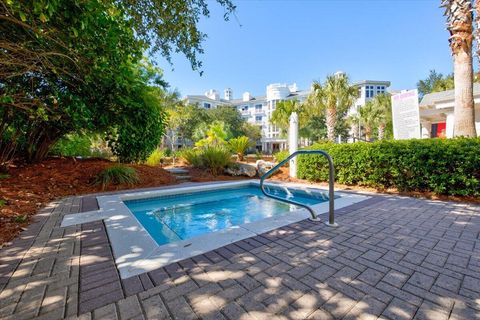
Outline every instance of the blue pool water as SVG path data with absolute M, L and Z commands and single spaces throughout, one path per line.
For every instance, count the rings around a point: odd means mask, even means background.
M 262 194 L 258 186 L 250 186 L 241 188 L 221 189 L 184 194 L 172 195 L 146 199 L 125 201 L 126 205 L 159 245 L 190 238 L 230 227 L 260 220 L 265 218 L 283 214 L 300 208 L 293 205 L 267 198 Z M 312 205 L 327 201 L 327 196 L 319 192 L 307 192 L 300 190 L 286 190 L 274 187 L 269 187 L 269 193 L 303 203 Z

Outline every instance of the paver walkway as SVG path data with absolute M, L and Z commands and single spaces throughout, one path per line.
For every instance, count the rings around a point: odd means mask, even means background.
M 0 250 L 0 319 L 56 319 L 60 318 L 103 319 L 310 319 L 480 319 L 480 206 L 388 196 L 379 196 L 337 211 L 338 229 L 305 220 L 219 249 L 130 279 L 120 280 L 112 259 L 111 249 L 102 222 L 64 228 L 59 228 L 63 214 L 81 211 L 83 207 L 92 207 L 91 198 L 72 197 L 54 203 L 41 211 L 32 225 L 8 246 Z

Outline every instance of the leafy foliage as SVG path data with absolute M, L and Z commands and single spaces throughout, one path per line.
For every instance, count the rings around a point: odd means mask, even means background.
M 147 159 L 145 163 L 150 166 L 156 166 L 162 163 L 162 161 L 165 157 L 166 156 L 164 152 L 160 149 L 158 148 L 154 150 Z
M 217 175 L 222 172 L 225 167 L 230 164 L 231 160 L 231 154 L 229 150 L 223 146 L 215 145 L 208 145 L 200 148 L 188 149 L 182 150 L 182 151 L 180 156 L 189 164 L 195 167 L 208 169 L 213 175 Z
M 231 154 L 228 149 L 220 146 L 207 146 L 201 151 L 200 155 L 203 167 L 209 169 L 212 174 L 216 175 L 220 174 L 223 170 L 231 161 Z
M 243 159 L 244 155 L 248 148 L 252 146 L 253 144 L 251 140 L 247 137 L 246 136 L 242 136 L 237 138 L 233 138 L 228 141 L 228 144 L 230 148 L 233 152 L 237 154 L 238 158 L 239 161 L 243 161 Z
M 104 189 L 112 184 L 115 185 L 125 184 L 134 185 L 140 181 L 137 174 L 136 170 L 134 168 L 122 165 L 115 165 L 101 171 L 94 179 L 93 184 L 96 185 L 100 185 Z
M 177 0 L 161 1 L 131 0 L 110 1 L 30 0 L 24 1 L 11 0 L 0 3 L 0 61 L 2 65 L 0 72 L 0 166 L 10 160 L 14 153 L 31 161 L 39 161 L 45 157 L 53 144 L 66 134 L 79 131 L 108 132 L 107 138 L 114 153 L 123 161 L 141 161 L 155 149 L 163 132 L 162 100 L 158 98 L 167 84 L 161 79 L 161 72 L 144 59 L 144 53 L 159 53 L 170 62 L 171 52 L 183 52 L 195 70 L 202 67 L 197 55 L 203 52 L 201 44 L 205 36 L 197 27 L 200 17 L 209 15 L 208 4 L 203 0 Z M 225 19 L 235 8 L 229 0 L 216 1 L 225 8 Z
M 438 73 L 434 70 L 430 70 L 429 76 L 426 79 L 418 81 L 417 86 L 418 91 L 421 98 L 428 93 L 450 90 L 454 88 L 454 83 L 453 74 L 445 76 L 440 73 Z
M 336 181 L 343 184 L 352 185 L 361 185 L 383 189 L 394 187 L 401 191 L 429 191 L 437 194 L 471 196 L 480 196 L 480 159 L 478 153 L 480 146 L 480 139 L 458 138 L 460 139 L 438 139 L 387 141 L 382 141 L 371 143 L 335 144 L 316 144 L 310 148 L 324 150 L 332 156 L 335 166 Z M 328 181 L 328 165 L 323 156 L 309 156 L 300 156 L 298 163 L 298 177 L 312 181 Z
M 194 136 L 197 141 L 195 145 L 199 147 L 210 145 L 217 146 L 222 146 L 226 144 L 226 140 L 231 136 L 231 134 L 227 126 L 224 122 L 218 121 L 214 121 L 208 125 L 204 123 L 197 128 Z
M 352 106 L 358 95 L 358 89 L 350 84 L 348 76 L 344 74 L 337 74 L 333 75 L 329 75 L 323 84 L 316 81 L 312 84 L 312 91 L 304 104 L 309 107 L 309 109 L 315 111 L 311 114 L 317 115 L 324 114 L 325 118 L 328 140 L 333 142 L 336 136 L 337 120 L 339 117 L 343 119 L 350 106 Z
M 286 159 L 290 154 L 288 150 L 284 150 L 276 153 L 274 155 L 276 162 L 280 162 Z M 288 166 L 288 163 L 284 165 L 287 166 Z
M 299 117 L 299 126 L 303 125 L 308 117 L 312 115 L 308 113 L 304 105 L 297 100 L 286 100 L 284 101 L 279 101 L 277 104 L 275 109 L 272 113 L 270 120 L 271 123 L 277 125 L 280 129 L 283 136 L 288 132 L 290 117 L 294 111 Z

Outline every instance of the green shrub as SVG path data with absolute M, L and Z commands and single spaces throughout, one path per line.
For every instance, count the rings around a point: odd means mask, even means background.
M 381 141 L 373 143 L 333 144 L 317 144 L 307 149 L 320 149 L 329 153 L 334 159 L 336 182 L 349 185 L 362 185 L 381 189 L 394 187 L 401 191 L 408 191 L 433 192 L 437 194 L 469 196 L 480 196 L 480 139 L 458 138 L 460 139 L 435 139 L 392 141 Z M 323 156 L 304 155 L 299 157 L 298 166 L 298 177 L 313 181 L 328 181 L 328 164 Z
M 112 184 L 114 185 L 125 184 L 133 185 L 139 182 L 139 179 L 136 170 L 133 168 L 121 165 L 115 165 L 105 169 L 100 172 L 94 179 L 94 185 L 101 185 L 103 189 Z
M 83 157 L 91 156 L 91 138 L 89 135 L 81 134 L 67 134 L 57 142 L 55 144 L 51 149 L 50 154 L 59 156 L 68 157 L 82 156 Z
M 276 162 L 280 162 L 284 160 L 290 155 L 289 151 L 285 150 L 275 153 L 274 155 Z M 287 163 L 286 166 L 288 165 Z
M 63 137 L 58 141 L 56 142 L 48 154 L 59 156 L 68 157 L 96 157 L 107 158 L 111 156 L 110 150 L 106 147 L 106 143 L 100 138 L 98 134 L 68 134 Z
M 165 157 L 165 153 L 160 149 L 157 148 L 152 152 L 145 162 L 147 165 L 152 166 L 156 166 L 162 163 L 162 161 Z
M 200 149 L 193 149 L 187 148 L 180 151 L 180 157 L 184 160 L 190 165 L 194 167 L 202 167 L 202 163 L 200 155 Z
M 213 146 L 210 146 L 203 148 L 200 155 L 202 164 L 205 168 L 209 169 L 213 175 L 217 175 L 222 172 L 225 167 L 231 162 L 231 154 L 226 148 Z
M 225 147 L 219 146 L 206 146 L 201 148 L 187 149 L 182 150 L 181 156 L 186 162 L 194 167 L 208 169 L 214 175 L 218 175 L 231 161 L 231 153 Z
M 232 152 L 234 152 L 238 157 L 238 161 L 243 161 L 243 158 L 246 151 L 251 145 L 252 147 L 252 142 L 249 138 L 245 136 L 242 136 L 237 138 L 233 138 L 228 141 L 228 145 Z

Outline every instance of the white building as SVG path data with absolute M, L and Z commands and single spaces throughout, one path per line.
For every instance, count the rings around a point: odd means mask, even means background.
M 422 98 L 419 106 L 420 110 L 420 117 L 422 138 L 439 137 L 443 137 L 452 138 L 454 134 L 454 107 L 455 103 L 454 94 L 454 90 L 448 90 L 446 91 L 427 94 Z M 477 133 L 480 133 L 480 83 L 474 83 L 473 94 L 474 92 L 475 112 L 475 121 Z
M 276 103 L 279 101 L 296 99 L 300 101 L 304 101 L 308 95 L 309 91 L 300 91 L 295 84 L 290 85 L 277 83 L 266 86 L 266 96 L 253 96 L 248 92 L 244 92 L 241 99 L 233 99 L 233 91 L 229 88 L 225 89 L 223 98 L 221 98 L 216 90 L 209 90 L 203 95 L 188 95 L 185 99 L 188 104 L 197 104 L 202 107 L 209 109 L 224 105 L 235 107 L 246 121 L 260 127 L 262 134 L 262 139 L 258 142 L 257 149 L 266 153 L 274 153 L 287 148 L 287 138 L 280 135 L 280 129 L 276 126 L 270 123 L 271 116 L 276 107 Z
M 197 104 L 204 108 L 215 108 L 222 105 L 232 106 L 236 108 L 248 123 L 257 125 L 261 128 L 262 138 L 258 143 L 257 148 L 261 151 L 267 153 L 274 153 L 278 151 L 287 149 L 287 138 L 281 136 L 280 131 L 278 127 L 270 123 L 271 113 L 275 110 L 277 102 L 287 100 L 297 100 L 302 103 L 309 94 L 311 90 L 299 90 L 295 83 L 291 85 L 277 83 L 266 86 L 266 95 L 254 97 L 248 92 L 243 93 L 242 99 L 233 99 L 233 91 L 229 88 L 225 89 L 223 98 L 221 98 L 217 90 L 208 90 L 204 95 L 189 95 L 185 97 L 187 104 Z M 359 97 L 349 111 L 349 114 L 356 113 L 365 103 L 376 95 L 381 93 L 385 93 L 390 84 L 388 81 L 375 81 L 365 80 L 353 84 L 359 88 Z
M 377 95 L 386 93 L 388 87 L 392 84 L 388 81 L 365 80 L 353 83 L 359 90 L 359 94 L 353 106 L 349 110 L 348 114 L 356 114 L 360 108 L 366 104 L 370 100 Z

